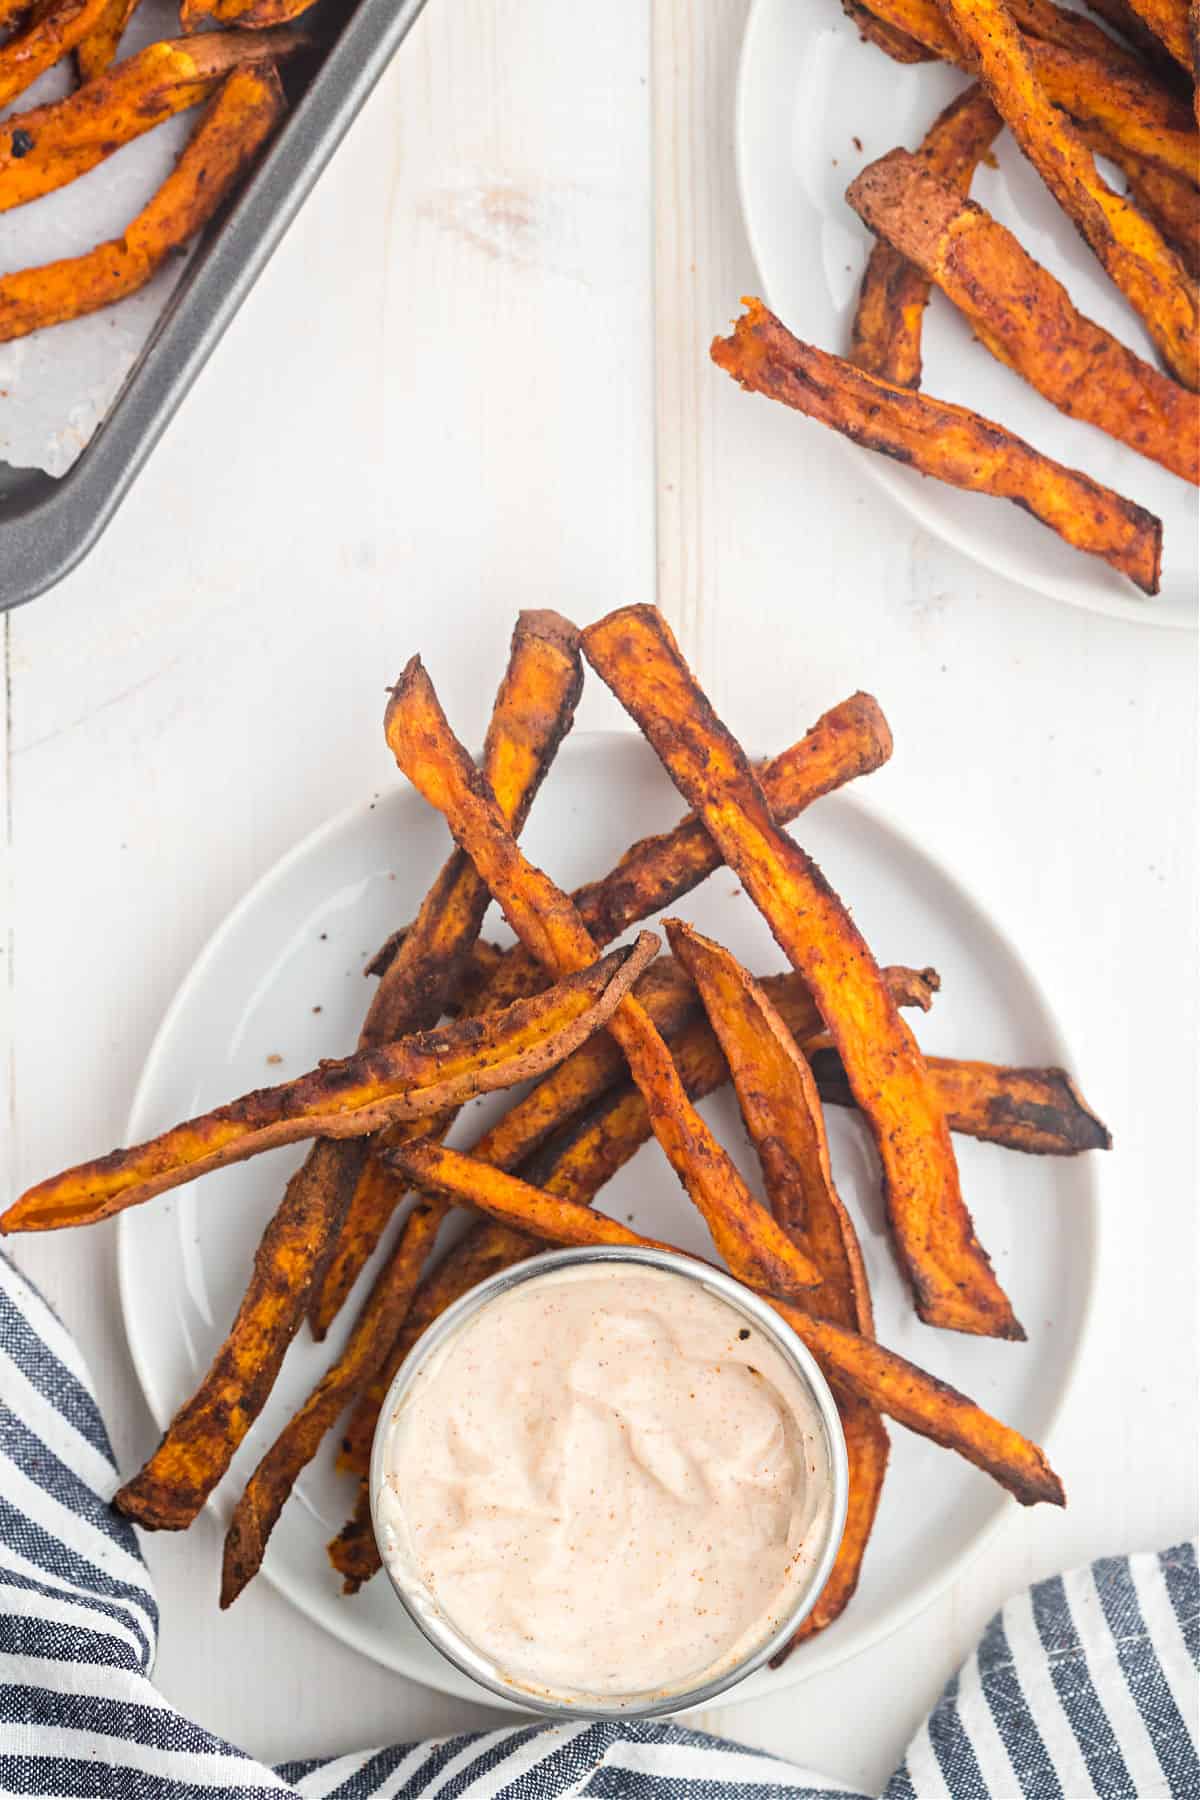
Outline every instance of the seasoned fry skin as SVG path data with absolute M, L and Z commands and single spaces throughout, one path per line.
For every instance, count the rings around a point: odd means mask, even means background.
M 1180 66 L 1191 75 L 1193 71 L 1190 37 L 1188 0 L 1129 0 L 1131 9 Z
M 774 1307 L 817 1358 L 830 1381 L 857 1394 L 900 1423 L 967 1458 L 998 1481 L 1023 1504 L 1064 1503 L 1062 1485 L 1038 1448 L 945 1384 L 856 1332 L 812 1316 L 799 1305 L 766 1295 Z M 550 1241 L 568 1244 L 661 1246 L 585 1206 L 554 1196 L 439 1145 L 420 1143 L 389 1154 L 406 1162 L 411 1176 Z
M 385 715 L 385 734 L 400 766 L 427 800 L 444 813 L 457 842 L 471 857 L 523 944 L 549 969 L 557 973 L 591 963 L 596 947 L 571 899 L 523 856 L 465 751 L 452 734 L 420 658 L 412 658 L 394 689 Z M 793 1292 L 813 1284 L 815 1271 L 750 1193 L 735 1166 L 687 1099 L 667 1048 L 643 1006 L 630 995 L 608 1022 L 648 1103 L 656 1137 L 712 1233 L 715 1244 L 735 1274 L 750 1274 L 773 1291 Z
M 922 325 L 931 285 L 928 277 L 888 243 L 880 240 L 873 247 L 862 282 L 852 326 L 850 360 L 863 370 L 897 385 L 915 389 L 920 386 Z M 982 87 L 972 83 L 939 114 L 924 139 L 918 155 L 929 170 L 966 195 L 977 166 L 1001 129 L 1001 121 Z
M 1016 1339 L 1024 1335 L 972 1227 L 962 1196 L 944 1113 L 919 1051 L 867 946 L 841 902 L 800 847 L 773 823 L 743 751 L 717 717 L 693 678 L 661 614 L 649 607 L 629 607 L 608 616 L 583 632 L 584 654 L 638 724 L 676 784 L 716 840 L 793 967 L 804 978 L 840 1053 L 879 1150 L 892 1237 L 912 1286 L 919 1316 L 932 1325 Z
M 419 1119 L 478 1094 L 513 1085 L 553 1065 L 607 1021 L 659 944 L 653 933 L 644 933 L 632 949 L 612 952 L 589 968 L 573 974 L 545 993 L 481 1020 L 460 1021 L 339 1062 L 328 1062 L 310 1074 L 276 1088 L 259 1090 L 139 1146 L 78 1166 L 27 1191 L 0 1218 L 0 1232 L 54 1229 L 97 1222 L 207 1171 L 303 1136 L 361 1134 L 393 1119 Z
M 1200 387 L 1200 299 L 1177 258 L 1154 225 L 1101 179 L 1091 154 L 1067 118 L 1053 106 L 1051 90 L 1038 78 L 1043 63 L 1036 62 L 1003 0 L 944 0 L 946 15 L 978 70 L 993 102 L 1009 126 L 1016 141 L 1118 287 L 1138 313 L 1171 372 L 1190 389 Z
M 308 10 L 316 0 L 181 0 L 180 17 L 183 30 L 188 33 L 234 26 L 251 29 L 264 29 L 278 26 L 294 20 Z
M 0 129 L 0 212 L 23 205 L 81 176 L 115 150 L 170 117 L 209 98 L 221 80 L 237 66 L 278 60 L 306 46 L 306 37 L 294 30 L 261 34 L 223 33 L 155 43 L 61 100 L 7 118 Z
M 858 0 L 842 0 L 843 11 L 857 29 L 861 38 L 879 48 L 893 60 L 904 65 L 913 65 L 936 60 L 936 54 L 918 41 L 881 20 Z
M 59 60 L 75 49 L 104 18 L 110 0 L 56 0 L 55 4 L 33 9 L 27 20 L 0 45 L 0 107 L 7 106 Z M 24 10 L 24 3 L 11 8 L 0 4 L 0 25 L 7 24 Z
M 271 1532 L 297 1480 L 340 1415 L 378 1371 L 404 1319 L 440 1223 L 439 1209 L 419 1201 L 406 1221 L 401 1253 L 392 1258 L 382 1272 L 354 1327 L 346 1347 L 261 1460 L 235 1508 L 225 1540 L 220 1601 L 222 1610 L 230 1605 L 259 1570 Z
M 932 174 L 909 152 L 897 149 L 864 169 L 847 188 L 847 199 L 866 225 L 938 286 L 969 321 L 976 337 L 996 356 L 1068 416 L 1079 417 L 1193 484 L 1200 482 L 1200 410 L 1195 395 L 1149 365 L 1100 326 L 1076 310 L 1065 287 L 1023 250 L 1017 239 L 978 205 Z
M 745 388 L 784 402 L 856 442 L 954 486 L 1011 500 L 1047 525 L 1072 546 L 1102 558 L 1149 595 L 1158 592 L 1161 562 L 1162 521 L 1083 474 L 1057 463 L 999 425 L 965 408 L 873 378 L 844 360 L 794 338 L 758 299 L 749 299 L 731 338 L 713 340 L 711 358 Z
M 517 834 L 573 719 L 583 682 L 577 629 L 555 611 L 531 610 L 520 613 L 512 638 L 507 668 L 495 701 L 484 748 L 483 770 L 502 813 Z M 436 1025 L 461 984 L 491 897 L 467 858 L 457 849 L 439 872 L 414 921 L 382 973 L 360 1033 L 360 1050 Z M 313 1174 L 328 1180 L 330 1166 L 352 1189 L 349 1208 L 313 1293 L 309 1319 L 315 1336 L 322 1339 L 379 1240 L 404 1192 L 378 1163 L 366 1168 L 367 1147 L 355 1141 L 332 1153 L 323 1151 Z
M 984 1141 L 1033 1154 L 1061 1156 L 1111 1148 L 1112 1138 L 1105 1125 L 1086 1103 L 1068 1074 L 1060 1068 L 1008 1068 L 985 1062 L 931 1057 L 927 1059 L 952 1129 Z M 812 1067 L 822 1099 L 832 1104 L 853 1105 L 853 1097 L 836 1051 L 820 1049 L 811 1054 Z
M 211 219 L 277 125 L 285 106 L 282 91 L 272 65 L 260 69 L 240 68 L 228 76 L 167 179 L 122 235 L 84 254 L 0 277 L 0 343 L 98 310 L 143 287 L 170 254 L 187 243 Z M 9 48 L 0 49 L 0 64 Z

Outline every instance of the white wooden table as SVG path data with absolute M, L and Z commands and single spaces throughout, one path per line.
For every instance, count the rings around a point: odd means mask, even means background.
M 515 609 L 552 604 L 585 621 L 617 603 L 658 597 L 723 713 L 758 743 L 779 744 L 856 686 L 880 697 L 899 745 L 871 795 L 953 862 L 1038 969 L 1118 1145 L 1105 1170 L 1105 1258 L 1084 1388 L 1049 1446 L 1072 1495 L 1068 1513 L 1013 1514 L 983 1562 L 907 1629 L 852 1663 L 770 1701 L 729 1705 L 707 1723 L 875 1790 L 997 1602 L 1027 1579 L 1105 1551 L 1168 1543 L 1193 1529 L 1192 812 L 1195 647 L 1190 639 L 1075 612 L 993 580 L 912 528 L 820 428 L 740 394 L 706 362 L 707 343 L 757 283 L 738 219 L 731 142 L 731 94 L 744 0 L 616 0 L 587 10 L 536 0 L 433 1 L 97 551 L 59 590 L 6 619 L 5 979 L 7 1094 L 3 1192 L 119 1139 L 138 1070 L 167 1001 L 205 938 L 253 879 L 333 810 L 396 778 L 380 734 L 383 684 L 419 645 L 464 736 L 479 735 Z M 464 1728 L 492 1716 L 406 1684 L 328 1640 L 259 1581 L 228 1617 L 215 1610 L 219 1542 L 207 1518 L 186 1537 L 146 1542 L 165 1615 L 157 1677 L 173 1702 L 273 1760 Z M 19 1241 L 17 1259 L 48 1291 L 88 1353 L 123 1467 L 143 1457 L 155 1435 L 129 1366 L 118 1310 L 110 1236 Z

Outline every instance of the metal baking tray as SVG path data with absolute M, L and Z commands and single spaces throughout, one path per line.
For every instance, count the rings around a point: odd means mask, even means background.
M 305 198 L 421 10 L 425 0 L 361 0 L 337 32 L 269 150 L 228 212 L 210 229 L 99 429 L 69 472 L 60 478 L 0 463 L 0 612 L 33 599 L 67 574 L 94 545 Z

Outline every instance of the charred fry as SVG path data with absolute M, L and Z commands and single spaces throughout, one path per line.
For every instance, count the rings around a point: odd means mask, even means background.
M 874 244 L 863 278 L 852 327 L 850 360 L 868 373 L 895 384 L 916 389 L 920 386 L 922 325 L 931 285 L 926 275 L 886 242 Z M 966 195 L 977 166 L 1001 129 L 1001 121 L 983 89 L 976 84 L 965 89 L 940 113 L 924 139 L 919 154 L 924 166 Z
M 451 732 L 419 657 L 411 660 L 393 691 L 385 719 L 386 736 L 399 764 L 429 802 L 442 810 L 459 845 L 469 854 L 524 944 L 548 969 L 557 973 L 591 963 L 596 947 L 572 901 L 522 855 L 468 756 Z M 648 1103 L 656 1137 L 713 1234 L 716 1245 L 735 1274 L 749 1273 L 773 1291 L 792 1292 L 812 1284 L 815 1271 L 750 1193 L 732 1161 L 688 1101 L 667 1048 L 642 1005 L 630 996 L 608 1022 Z
M 506 673 L 496 698 L 484 748 L 483 769 L 504 817 L 518 835 L 561 742 L 571 727 L 581 688 L 582 675 L 576 628 L 551 610 L 521 613 L 514 631 Z M 359 1036 L 362 1050 L 435 1025 L 461 984 L 467 959 L 473 953 L 490 896 L 467 858 L 456 850 L 438 874 L 415 920 L 382 973 Z M 309 1317 L 315 1337 L 322 1339 L 374 1249 L 404 1191 L 377 1163 L 366 1167 L 367 1146 L 354 1141 L 334 1151 L 321 1150 L 312 1176 L 344 1182 L 352 1194 L 346 1216 L 315 1290 Z
M 226 75 L 237 66 L 281 59 L 304 46 L 306 39 L 296 31 L 282 31 L 265 34 L 214 34 L 155 43 L 63 99 L 7 118 L 0 129 L 0 211 L 23 205 L 81 176 L 122 145 L 166 120 L 208 98 Z
M 700 691 L 660 614 L 649 607 L 631 607 L 608 616 L 583 633 L 585 655 L 641 728 L 672 778 L 714 836 L 787 957 L 808 984 L 876 1137 L 893 1239 L 912 1285 L 919 1314 L 927 1323 L 989 1335 L 1019 1338 L 1024 1335 L 977 1239 L 959 1189 L 957 1170 L 942 1107 L 911 1033 L 903 1022 L 869 949 L 845 909 L 800 847 L 773 823 L 745 756 Z
M 55 1229 L 99 1221 L 198 1175 L 300 1137 L 362 1134 L 392 1120 L 422 1118 L 472 1096 L 514 1084 L 553 1065 L 607 1021 L 658 945 L 654 934 L 644 933 L 632 950 L 618 950 L 539 996 L 481 1020 L 460 1021 L 323 1067 L 282 1087 L 260 1090 L 135 1148 L 78 1166 L 27 1191 L 0 1218 L 0 1231 Z
M 1066 1072 L 1057 1068 L 1012 1068 L 988 1063 L 934 1057 L 927 1060 L 952 1129 L 979 1139 L 1033 1154 L 1063 1156 L 1112 1147 L 1108 1129 L 1089 1107 Z M 812 1066 L 822 1098 L 832 1104 L 853 1105 L 853 1098 L 836 1051 L 821 1049 L 812 1054 Z
M 172 252 L 181 248 L 207 224 L 276 126 L 284 109 L 282 90 L 272 66 L 240 68 L 228 76 L 167 179 L 122 235 L 84 254 L 0 277 L 0 341 L 9 341 L 97 310 L 143 287 Z M 0 49 L 0 65 L 12 45 Z
M 933 175 L 905 150 L 896 150 L 864 169 L 846 191 L 849 203 L 868 226 L 939 287 L 969 321 L 978 340 L 1068 416 L 1080 417 L 1192 483 L 1200 482 L 1200 410 L 1194 395 L 1149 365 L 1100 326 L 1077 311 L 1064 287 L 1026 252 L 1013 235 L 976 203 Z
M 1162 523 L 1147 511 L 1091 479 L 1048 458 L 1000 425 L 962 407 L 876 379 L 847 362 L 794 338 L 759 300 L 750 299 L 730 338 L 713 340 L 712 359 L 745 388 L 784 402 L 862 445 L 957 487 L 1011 500 L 1049 526 L 1070 545 L 1100 557 L 1150 595 L 1158 592 L 1161 558 Z

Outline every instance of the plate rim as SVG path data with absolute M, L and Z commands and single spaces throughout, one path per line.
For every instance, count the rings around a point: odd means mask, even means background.
M 767 1699 L 867 1652 L 905 1628 L 975 1564 L 1005 1524 L 1016 1516 L 1017 1500 L 995 1486 L 988 1515 L 959 1555 L 841 1643 L 814 1638 L 806 1655 L 789 1657 L 767 1690 L 748 1694 L 739 1683 L 702 1710 Z M 167 1037 L 229 935 L 269 888 L 322 842 L 379 808 L 374 789 L 317 824 L 258 875 L 212 929 L 172 995 L 145 1056 L 127 1115 L 126 1141 L 135 1142 L 144 1128 L 137 1123 L 164 1060 Z M 1063 1028 L 1041 982 L 1006 930 L 957 874 L 874 802 L 847 785 L 832 796 L 910 854 L 915 853 L 960 903 L 983 918 L 1003 951 L 1019 969 L 1049 1028 L 1045 1055 L 1067 1068 L 1072 1066 Z M 520 1709 L 463 1678 L 449 1664 L 437 1666 L 438 1681 L 379 1656 L 374 1635 L 357 1625 L 350 1607 L 333 1612 L 308 1587 L 290 1580 L 274 1563 L 269 1549 L 259 1574 L 276 1592 L 326 1634 L 390 1672 L 436 1691 L 521 1715 Z M 1048 1444 L 1079 1386 L 1093 1332 L 1101 1270 L 1102 1177 L 1095 1155 L 1067 1160 L 1081 1170 L 1085 1190 L 1077 1202 L 1086 1219 L 1085 1285 L 1077 1335 L 1066 1357 L 1058 1395 L 1039 1434 Z M 127 1209 L 117 1220 L 117 1284 L 124 1338 L 145 1405 L 160 1432 L 168 1422 L 151 1399 L 150 1361 L 134 1321 L 136 1209 Z M 560 756 L 615 740 L 649 749 L 637 729 L 619 727 L 575 732 L 561 746 Z M 223 1527 L 222 1510 L 213 1493 L 202 1509 Z
M 919 485 L 905 481 L 888 460 L 846 440 L 839 432 L 829 432 L 842 453 L 926 533 L 949 546 L 975 566 L 1006 579 L 1018 587 L 1078 610 L 1160 630 L 1196 633 L 1200 628 L 1200 604 L 1189 614 L 1162 609 L 1153 596 L 1140 599 L 1100 590 L 1085 595 L 1063 587 L 1050 576 L 1041 577 L 1015 565 L 1007 551 L 981 550 L 968 531 L 953 521 L 947 522 L 926 503 Z M 750 197 L 748 145 L 753 108 L 749 93 L 753 60 L 766 51 L 759 38 L 769 39 L 766 24 L 768 12 L 779 0 L 751 0 L 738 49 L 734 94 L 734 168 L 738 205 L 751 256 L 768 304 L 778 289 L 768 273 L 769 264 Z

